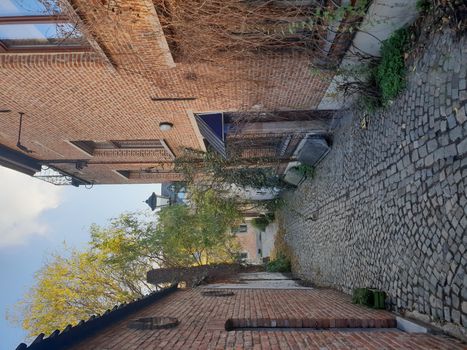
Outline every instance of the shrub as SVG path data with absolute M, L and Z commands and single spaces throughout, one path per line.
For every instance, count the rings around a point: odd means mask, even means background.
M 261 231 L 265 231 L 266 227 L 269 225 L 269 221 L 266 217 L 262 216 L 261 217 L 255 218 L 252 221 L 252 225 L 256 228 Z
M 261 216 L 252 220 L 252 225 L 256 228 L 261 231 L 265 231 L 266 227 L 272 222 L 275 220 L 275 216 L 274 213 L 268 213 L 266 214 Z
M 430 11 L 432 9 L 433 5 L 432 1 L 428 0 L 417 0 L 416 5 L 417 10 L 423 13 Z
M 282 208 L 285 204 L 285 202 L 283 198 L 277 197 L 269 200 L 265 200 L 258 203 L 264 210 L 264 211 L 268 212 L 273 213 Z
M 385 305 L 386 293 L 382 291 L 374 289 L 364 288 L 357 288 L 353 290 L 352 301 L 354 304 L 358 304 L 367 306 L 376 309 L 384 309 Z
M 372 302 L 372 294 L 368 288 L 357 288 L 353 290 L 352 301 L 352 303 L 356 304 L 365 305 L 370 305 Z
M 301 175 L 311 179 L 314 175 L 314 168 L 311 166 L 307 164 L 301 164 L 295 167 L 294 167 Z
M 393 99 L 397 96 L 400 91 L 405 87 L 405 75 L 404 52 L 407 48 L 409 41 L 409 34 L 407 29 L 403 28 L 396 31 L 386 40 L 382 42 L 381 53 L 381 59 L 375 71 L 375 79 L 381 93 L 381 105 L 386 106 Z
M 291 264 L 290 259 L 289 259 L 283 255 L 279 255 L 281 256 L 277 256 L 275 260 L 270 261 L 266 266 L 266 270 L 269 272 L 290 272 L 291 270 Z

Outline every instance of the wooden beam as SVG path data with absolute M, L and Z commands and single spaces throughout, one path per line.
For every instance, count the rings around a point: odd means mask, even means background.
M 58 52 L 56 53 L 65 52 L 87 52 L 92 51 L 90 47 L 84 46 L 61 45 L 39 46 L 41 45 L 36 46 L 30 45 L 32 46 L 16 47 L 7 48 L 6 52 L 11 53 L 51 53 Z M 2 52 L 1 50 L 0 48 L 0 52 Z
M 151 97 L 151 100 L 154 101 L 190 101 L 195 100 L 198 98 L 194 97 Z
M 308 121 L 294 121 L 272 122 L 260 122 L 246 123 L 244 126 L 240 124 L 240 130 L 237 135 L 260 134 L 282 134 L 304 133 L 308 131 L 315 131 L 321 133 L 326 133 L 329 126 L 329 122 L 321 120 L 312 120 Z
M 70 20 L 67 16 L 59 15 L 54 15 L 56 16 L 51 15 L 39 16 L 12 16 L 0 17 L 0 24 L 26 24 L 49 23 L 63 23 L 70 22 Z

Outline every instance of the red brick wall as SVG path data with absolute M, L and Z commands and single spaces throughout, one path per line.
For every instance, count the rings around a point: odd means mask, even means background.
M 345 332 L 341 330 L 332 330 L 333 327 L 358 326 L 360 321 L 361 326 L 385 327 L 394 323 L 393 315 L 385 311 L 372 310 L 351 304 L 347 296 L 332 290 L 231 290 L 236 294 L 231 297 L 205 297 L 200 294 L 201 288 L 177 292 L 105 330 L 100 334 L 73 347 L 72 350 L 109 349 L 280 349 L 408 349 L 466 349 L 462 344 L 446 338 L 420 334 L 407 334 L 394 329 L 383 329 L 370 332 Z M 285 320 L 317 320 L 319 326 L 330 329 L 318 331 L 283 330 L 241 330 L 226 332 L 223 325 L 229 318 L 244 319 L 276 320 L 278 326 L 285 325 Z M 131 330 L 127 328 L 128 320 L 150 316 L 167 316 L 179 318 L 180 323 L 176 328 L 161 330 Z M 299 321 L 289 321 L 289 326 L 301 326 Z
M 40 159 L 89 159 L 89 157 L 70 145 L 66 141 L 87 140 L 102 141 L 107 140 L 164 139 L 176 155 L 182 147 L 199 148 L 199 143 L 186 111 L 199 112 L 250 109 L 256 105 L 267 110 L 284 109 L 311 109 L 316 107 L 327 87 L 327 83 L 310 72 L 308 56 L 297 53 L 285 53 L 274 57 L 268 56 L 234 62 L 228 66 L 203 63 L 194 64 L 182 63 L 171 69 L 155 14 L 148 0 L 128 0 L 114 13 L 109 6 L 98 2 L 92 7 L 83 6 L 91 1 L 73 1 L 82 19 L 113 65 L 114 69 L 97 53 L 80 53 L 31 55 L 27 54 L 0 54 L 0 107 L 12 109 L 14 113 L 2 114 L 2 127 L 0 131 L 0 143 L 15 149 L 18 126 L 17 110 L 26 113 L 23 128 L 23 143 L 35 152 L 31 156 Z M 59 166 L 87 180 L 102 183 L 158 182 L 177 178 L 172 174 L 147 174 L 126 180 L 111 170 L 138 170 L 152 165 L 160 167 L 159 161 L 164 160 L 164 156 L 148 155 L 142 159 L 153 164 L 92 165 L 79 172 L 72 166 Z M 155 102 L 150 99 L 154 97 L 196 97 L 195 101 Z M 174 129 L 163 134 L 158 126 L 163 120 L 174 124 Z M 136 161 L 141 157 L 119 157 L 119 161 Z

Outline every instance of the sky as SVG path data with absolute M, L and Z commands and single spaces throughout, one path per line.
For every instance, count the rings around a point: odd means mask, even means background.
M 99 185 L 89 189 L 66 186 L 56 186 L 0 166 L 0 315 L 0 350 L 15 349 L 18 344 L 24 341 L 25 333 L 22 329 L 11 325 L 5 318 L 6 310 L 12 307 L 32 285 L 34 273 L 40 268 L 47 255 L 60 250 L 65 240 L 69 247 L 83 248 L 90 237 L 88 228 L 93 224 L 106 225 L 110 219 L 124 212 L 144 210 L 150 211 L 144 201 L 154 192 L 160 194 L 160 184 L 138 185 Z

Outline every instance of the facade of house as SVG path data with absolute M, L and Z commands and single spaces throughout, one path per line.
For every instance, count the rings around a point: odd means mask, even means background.
M 273 223 L 269 224 L 264 231 L 257 228 L 252 224 L 252 218 L 245 218 L 245 222 L 231 230 L 235 234 L 235 238 L 240 245 L 241 253 L 240 258 L 247 263 L 257 265 L 263 264 L 265 258 L 269 258 L 274 246 L 275 235 L 277 232 L 277 224 Z
M 323 22 L 314 27 L 303 25 L 314 10 L 314 1 L 273 1 L 261 10 L 276 17 L 257 19 L 239 31 L 230 30 L 229 36 L 233 41 L 225 47 L 218 47 L 203 40 L 203 33 L 210 33 L 217 25 L 211 24 L 191 38 L 181 24 L 203 19 L 201 10 L 196 14 L 175 12 L 186 4 L 199 9 L 203 2 L 180 2 L 179 6 L 173 9 L 173 1 L 151 0 L 104 1 L 60 0 L 57 6 L 44 7 L 39 0 L 26 1 L 4 0 L 0 4 L 0 113 L 2 125 L 0 132 L 0 164 L 57 184 L 85 184 L 148 183 L 180 180 L 180 175 L 174 171 L 174 159 L 186 148 L 201 150 L 210 147 L 226 155 L 235 152 L 245 157 L 263 157 L 290 158 L 301 139 L 311 133 L 325 134 L 332 123 L 332 112 L 315 110 L 328 86 L 327 73 L 314 74 L 311 69 L 313 61 L 332 62 L 338 60 L 349 41 L 348 34 L 334 35 Z M 229 57 L 227 53 L 244 52 L 235 45 L 247 39 L 256 44 L 246 54 Z M 226 11 L 221 2 L 209 1 L 214 20 Z M 260 2 L 239 2 L 241 10 L 249 11 L 249 6 L 266 6 Z M 301 30 L 289 30 L 299 23 Z
M 21 344 L 16 350 L 49 350 L 68 349 L 72 350 L 115 349 L 271 349 L 421 349 L 459 350 L 466 346 L 459 341 L 439 334 L 415 333 L 398 329 L 398 321 L 395 315 L 384 310 L 376 310 L 352 304 L 348 296 L 333 290 L 302 287 L 281 274 L 241 274 L 235 281 L 189 289 L 178 289 L 174 286 L 122 307 L 117 307 L 101 316 L 68 328 L 62 332 L 57 331 L 49 337 L 39 336 L 31 345 Z

